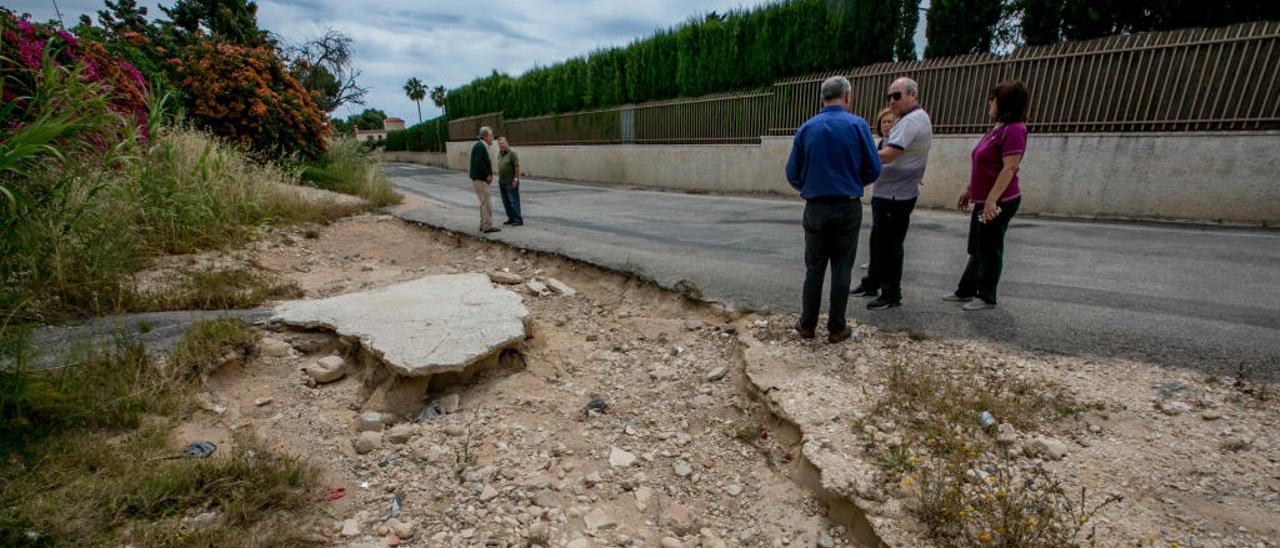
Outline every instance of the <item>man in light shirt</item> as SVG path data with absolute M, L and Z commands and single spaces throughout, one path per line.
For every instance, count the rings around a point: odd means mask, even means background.
M 871 259 L 866 276 L 852 294 L 875 298 L 866 305 L 869 310 L 879 310 L 900 306 L 902 302 L 901 282 L 904 258 L 904 243 L 925 171 L 932 138 L 932 128 L 929 116 L 919 105 L 917 82 L 908 78 L 899 78 L 891 84 L 887 98 L 897 120 L 879 153 L 883 168 L 879 178 L 875 181 L 872 202 L 873 226 L 873 239 L 870 243 Z

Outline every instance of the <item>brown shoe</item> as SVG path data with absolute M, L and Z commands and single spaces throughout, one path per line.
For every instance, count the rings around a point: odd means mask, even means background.
M 807 328 L 798 323 L 793 327 L 797 334 L 803 339 L 814 339 L 816 336 L 814 329 Z
M 838 332 L 830 333 L 828 337 L 828 342 L 832 344 L 836 344 L 849 339 L 852 334 L 852 327 L 847 325 L 844 329 Z

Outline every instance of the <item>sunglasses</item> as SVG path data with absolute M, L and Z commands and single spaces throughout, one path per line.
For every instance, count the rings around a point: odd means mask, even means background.
M 892 92 L 885 96 L 886 100 L 891 101 L 896 101 L 901 100 L 903 96 L 902 92 Z

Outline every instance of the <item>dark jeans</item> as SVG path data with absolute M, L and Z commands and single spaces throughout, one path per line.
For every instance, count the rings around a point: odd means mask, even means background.
M 499 186 L 501 198 L 508 221 L 513 222 L 523 222 L 520 206 L 519 188 L 510 184 L 499 181 Z
M 832 284 L 830 294 L 828 328 L 831 333 L 842 331 L 846 326 L 846 312 L 862 212 L 860 199 L 817 199 L 808 201 L 804 210 L 803 226 L 805 233 L 805 257 L 806 273 L 803 289 L 800 325 L 813 330 L 817 325 L 826 270 L 830 266 Z
M 969 259 L 955 294 L 962 297 L 976 297 L 992 304 L 997 304 L 997 287 L 1002 273 L 1004 240 L 1009 223 L 1017 212 L 1021 198 L 998 204 L 1001 211 L 991 222 L 981 223 L 983 204 L 975 204 L 971 218 L 967 244 Z
M 861 282 L 862 288 L 870 290 L 879 290 L 885 299 L 894 300 L 901 300 L 901 284 L 904 256 L 904 243 L 909 227 L 911 214 L 917 202 L 916 198 L 905 200 L 893 200 L 885 198 L 872 198 L 873 223 L 870 240 L 870 264 L 866 275 Z

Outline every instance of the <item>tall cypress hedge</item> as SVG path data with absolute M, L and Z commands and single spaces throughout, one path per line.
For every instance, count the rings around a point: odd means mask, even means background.
M 793 0 L 720 15 L 713 13 L 619 48 L 603 49 L 553 65 L 533 69 L 516 78 L 495 72 L 451 91 L 445 100 L 450 117 L 459 118 L 501 111 L 510 119 L 752 88 L 767 85 L 780 78 L 894 60 L 895 51 L 914 50 L 902 43 L 914 33 L 915 21 L 911 16 L 919 0 Z
M 384 143 L 385 149 L 389 151 L 422 151 L 443 152 L 448 138 L 448 118 L 444 115 L 412 126 L 404 130 L 392 131 L 387 134 Z

